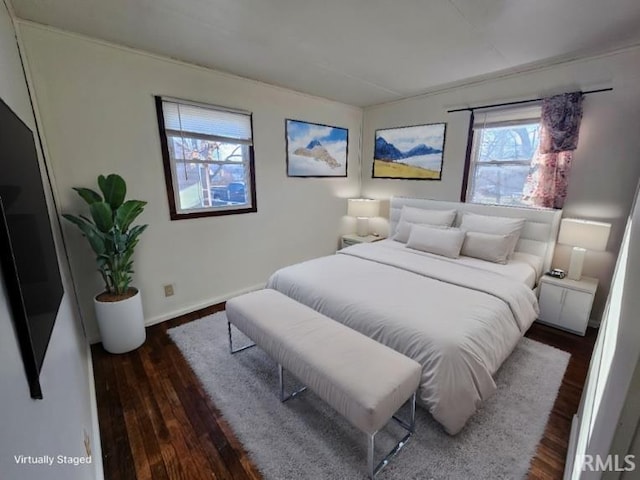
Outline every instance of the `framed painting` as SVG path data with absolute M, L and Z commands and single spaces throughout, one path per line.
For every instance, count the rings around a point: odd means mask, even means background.
M 372 178 L 379 178 L 423 180 L 442 180 L 443 155 L 446 127 L 445 123 L 434 124 L 411 126 L 376 130 Z
M 285 119 L 287 177 L 347 177 L 348 140 L 348 129 L 289 119 Z

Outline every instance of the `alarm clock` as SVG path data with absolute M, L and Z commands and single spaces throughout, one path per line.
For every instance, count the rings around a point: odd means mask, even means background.
M 565 278 L 566 274 L 564 270 L 560 269 L 553 269 L 545 273 L 547 275 L 552 277 L 561 279 Z

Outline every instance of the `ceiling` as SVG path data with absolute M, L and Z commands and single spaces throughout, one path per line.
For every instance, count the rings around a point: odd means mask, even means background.
M 609 50 L 621 46 L 640 43 L 640 0 L 273 0 L 12 0 L 15 12 L 21 18 L 296 90 L 358 106 L 377 104 L 427 92 L 441 86 L 500 71 L 516 69 L 525 65 Z

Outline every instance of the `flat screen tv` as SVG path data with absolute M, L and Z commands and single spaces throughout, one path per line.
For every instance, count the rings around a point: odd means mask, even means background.
M 5 103 L 0 100 L 0 261 L 16 335 L 23 359 L 32 398 L 42 398 L 39 377 L 62 297 L 63 290 L 37 153 L 34 134 Z

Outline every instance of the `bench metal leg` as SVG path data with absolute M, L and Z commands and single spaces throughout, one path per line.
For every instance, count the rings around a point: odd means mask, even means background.
M 374 462 L 375 446 L 375 436 L 377 432 L 372 433 L 368 435 L 367 458 L 368 472 L 370 480 L 374 480 L 375 474 L 377 473 L 377 469 Z
M 410 432 L 413 433 L 415 432 L 415 425 L 416 403 L 416 394 L 415 392 L 410 400 L 410 417 L 409 422 L 400 418 L 396 414 L 392 417 L 397 423 Z
M 285 394 L 284 379 L 284 369 L 281 364 L 278 364 L 279 379 L 279 383 L 280 401 L 283 402 L 287 401 L 295 397 L 299 394 L 305 391 L 308 388 L 305 386 L 289 394 Z
M 368 443 L 367 462 L 369 478 L 373 480 L 375 479 L 375 475 L 385 467 L 396 454 L 405 446 L 409 439 L 415 431 L 415 418 L 416 394 L 415 391 L 410 400 L 410 419 L 408 423 L 394 415 L 392 418 L 399 423 L 402 427 L 406 429 L 407 433 L 400 441 L 385 457 L 381 462 L 376 465 L 374 460 L 375 452 L 375 436 L 377 432 L 368 435 Z
M 229 321 L 227 322 L 228 326 L 229 350 L 231 354 L 234 354 L 245 350 L 252 347 L 256 346 L 256 344 L 255 343 L 238 348 L 234 350 L 233 346 L 232 335 L 231 323 Z

